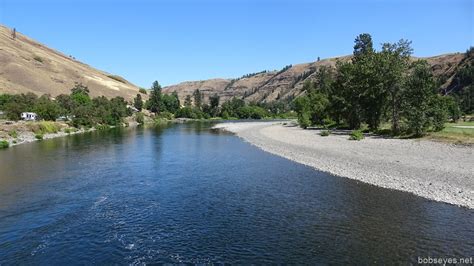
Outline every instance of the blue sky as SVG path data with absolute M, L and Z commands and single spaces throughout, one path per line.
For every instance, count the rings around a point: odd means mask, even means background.
M 125 1 L 89 0 L 51 1 L 0 0 L 0 23 L 11 27 L 51 47 L 59 50 L 99 69 L 120 75 L 140 86 L 149 87 L 155 79 L 165 86 L 188 80 L 198 80 L 219 77 L 238 77 L 244 74 L 264 70 L 280 69 L 286 65 L 314 61 L 318 56 L 324 58 L 350 54 L 355 36 L 365 32 L 372 34 L 375 43 L 394 42 L 402 38 L 412 40 L 415 56 L 428 56 L 451 52 L 463 52 L 474 43 L 473 20 L 474 9 L 472 0 L 419 1 L 413 0 L 361 0 L 357 1 L 261 0 L 175 0 L 159 1 L 131 0 Z

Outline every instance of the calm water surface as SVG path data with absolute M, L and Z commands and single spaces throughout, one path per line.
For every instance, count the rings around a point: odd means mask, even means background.
M 168 128 L 132 129 L 119 129 L 27 144 L 0 151 L 0 264 L 127 264 L 188 262 L 193 263 L 223 262 L 236 263 L 380 263 L 416 262 L 417 257 L 437 256 L 450 257 L 474 256 L 474 211 L 427 200 L 406 193 L 388 190 L 329 175 L 263 152 L 232 135 L 210 130 L 210 124 L 197 124 L 172 125 Z

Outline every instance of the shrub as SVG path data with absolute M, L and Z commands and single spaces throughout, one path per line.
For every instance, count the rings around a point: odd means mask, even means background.
M 140 124 L 144 124 L 144 114 L 142 113 L 136 113 L 135 118 L 136 122 Z
M 33 59 L 38 62 L 43 63 L 43 59 L 42 58 L 38 56 L 34 56 Z
M 57 124 L 53 122 L 52 122 L 43 121 L 39 123 L 39 126 L 41 133 L 45 134 L 50 133 L 56 133 L 60 131 L 60 126 Z
M 112 79 L 122 83 L 126 83 L 126 80 L 123 78 L 117 75 L 108 75 L 106 76 Z
M 319 133 L 321 134 L 319 135 L 324 137 L 325 136 L 329 136 L 330 135 L 330 131 L 328 130 L 323 130 Z
M 0 143 L 0 149 L 4 149 L 9 147 L 9 142 L 5 140 L 1 140 Z
M 308 112 L 302 112 L 298 114 L 298 124 L 299 124 L 301 128 L 305 129 L 309 127 L 311 124 L 310 117 Z
M 54 122 L 42 121 L 42 122 L 30 124 L 29 126 L 31 131 L 32 131 L 36 134 L 41 134 L 41 135 L 53 133 L 56 133 L 60 131 L 60 126 Z
M 43 138 L 43 134 L 36 134 L 35 137 L 37 140 L 42 140 Z
M 17 138 L 18 136 L 18 134 L 16 130 L 13 130 L 9 132 L 9 135 L 14 138 Z
M 174 118 L 174 114 L 170 112 L 164 111 L 156 115 L 157 119 L 158 118 L 169 120 L 175 119 Z
M 160 118 L 156 118 L 154 121 L 155 125 L 164 125 L 169 123 L 170 121 L 166 119 Z
M 65 127 L 64 132 L 68 134 L 73 133 L 77 131 L 77 129 L 73 128 L 66 128 Z
M 358 141 L 364 139 L 364 135 L 363 135 L 362 131 L 358 130 L 353 130 L 355 131 L 352 131 L 350 135 L 349 140 L 356 140 Z
M 140 87 L 139 92 L 143 94 L 147 94 L 147 90 L 143 88 L 141 88 Z
M 180 108 L 176 113 L 176 117 L 183 118 L 199 119 L 203 118 L 203 113 L 199 109 L 194 107 L 186 106 L 187 107 Z
M 96 125 L 95 128 L 97 130 L 105 130 L 110 128 L 110 126 L 106 125 L 102 125 L 102 124 L 100 125 Z

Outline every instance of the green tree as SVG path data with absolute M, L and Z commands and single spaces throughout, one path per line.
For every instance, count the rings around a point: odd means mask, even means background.
M 462 114 L 461 110 L 456 99 L 454 97 L 450 96 L 445 96 L 445 103 L 446 105 L 449 118 L 450 119 L 454 122 L 457 122 L 460 118 Z
M 410 64 L 410 57 L 413 51 L 411 47 L 411 42 L 403 39 L 398 42 L 399 43 L 391 44 L 387 43 L 383 44 L 379 59 L 381 64 L 381 68 L 379 73 L 383 80 L 383 85 L 389 96 L 389 102 L 390 104 L 388 109 L 391 113 L 392 131 L 393 134 L 399 134 L 400 130 L 400 121 L 404 96 L 404 81 L 405 75 L 408 71 Z
M 134 99 L 134 106 L 137 110 L 141 112 L 143 107 L 143 102 L 141 94 L 137 94 L 137 95 Z
M 359 34 L 356 38 L 354 42 L 354 51 L 353 49 L 354 60 L 356 61 L 370 54 L 374 53 L 373 43 L 371 35 L 367 33 L 362 33 L 364 34 Z
M 305 129 L 310 126 L 311 126 L 311 122 L 310 117 L 311 119 L 310 106 L 310 101 L 308 96 L 300 96 L 294 100 L 295 111 L 297 112 L 298 122 L 299 126 Z
M 123 118 L 132 114 L 128 112 L 127 103 L 123 97 L 118 96 L 113 98 L 110 101 L 110 106 L 111 120 L 109 121 L 109 125 L 118 125 L 123 122 Z
M 76 107 L 81 106 L 86 106 L 91 105 L 92 101 L 89 95 L 89 88 L 79 83 L 76 83 L 74 87 L 71 90 L 71 96 L 70 96 Z
M 238 111 L 241 107 L 245 106 L 245 104 L 244 100 L 233 97 L 233 98 L 223 103 L 221 107 L 221 114 L 225 112 L 227 113 L 228 117 L 239 117 Z
M 202 95 L 199 89 L 196 89 L 193 94 L 194 100 L 194 106 L 200 109 L 202 104 Z
M 209 103 L 210 107 L 209 114 L 213 117 L 217 116 L 219 113 L 219 106 L 220 98 L 218 94 L 217 93 L 212 96 L 209 97 Z
M 32 93 L 26 93 L 28 94 L 11 95 L 8 100 L 8 102 L 4 103 L 3 108 L 5 112 L 8 119 L 12 120 L 17 121 L 21 119 L 21 112 L 30 112 L 34 111 L 34 107 L 38 99 L 36 95 Z
M 175 113 L 179 110 L 180 106 L 179 99 L 176 93 L 170 95 L 166 94 L 163 94 L 162 97 L 163 106 L 163 110 L 167 111 L 171 113 Z
M 187 95 L 185 99 L 184 104 L 186 107 L 190 107 L 192 104 L 192 100 L 191 95 Z
M 351 129 L 359 129 L 362 122 L 362 108 L 360 100 L 361 95 L 359 89 L 354 81 L 354 67 L 352 63 L 348 62 L 337 62 L 337 73 L 334 85 L 334 95 L 332 96 L 334 101 L 331 107 L 335 114 L 334 120 L 339 123 L 340 118 L 345 120 Z
M 61 109 L 58 103 L 54 101 L 52 101 L 48 95 L 43 95 L 37 100 L 35 105 L 34 108 L 34 112 L 36 112 L 40 118 L 45 120 L 54 121 L 58 118 L 61 112 Z
M 443 130 L 448 119 L 448 104 L 449 99 L 447 97 L 440 95 L 435 92 L 433 96 L 431 98 L 430 107 L 428 115 L 430 119 L 430 124 L 432 127 L 433 131 L 438 131 Z
M 404 115 L 407 120 L 408 130 L 416 136 L 419 137 L 426 133 L 431 124 L 430 117 L 431 107 L 433 104 L 433 97 L 436 96 L 435 82 L 430 69 L 426 61 L 419 60 L 412 64 L 412 70 L 406 82 L 406 91 L 404 95 L 405 101 Z
M 60 106 L 61 115 L 70 115 L 72 112 L 75 106 L 75 103 L 70 96 L 71 95 L 61 94 L 55 98 L 56 103 Z
M 148 110 L 149 110 L 154 113 L 158 113 L 163 110 L 162 95 L 162 90 L 161 85 L 157 82 L 159 81 L 154 81 L 151 88 L 150 97 L 148 101 L 147 106 Z

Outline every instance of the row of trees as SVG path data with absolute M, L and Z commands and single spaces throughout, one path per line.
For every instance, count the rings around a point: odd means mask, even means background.
M 427 62 L 421 60 L 413 61 L 410 57 L 412 53 L 411 42 L 404 40 L 392 44 L 388 43 L 383 44 L 381 51 L 377 52 L 373 47 L 372 39 L 369 34 L 361 34 L 356 38 L 352 60 L 347 62 L 338 62 L 335 72 L 328 68 L 322 68 L 318 71 L 314 82 L 308 81 L 304 84 L 305 95 L 294 100 L 294 107 L 297 112 L 300 125 L 304 128 L 313 125 L 326 125 L 331 124 L 344 125 L 352 129 L 359 129 L 363 123 L 367 124 L 370 130 L 375 131 L 379 129 L 382 122 L 390 121 L 392 134 L 411 133 L 418 136 L 423 134 L 428 130 L 441 130 L 448 117 L 455 120 L 459 118 L 460 112 L 458 105 L 452 97 L 439 95 L 438 90 L 438 85 Z
M 47 95 L 43 95 L 39 97 L 32 93 L 14 95 L 6 94 L 0 95 L 0 109 L 6 113 L 7 118 L 16 121 L 20 119 L 22 112 L 35 112 L 41 119 L 53 121 L 61 117 L 72 120 L 73 125 L 77 127 L 84 126 L 93 126 L 98 124 L 109 125 L 117 125 L 123 122 L 123 118 L 132 114 L 127 106 L 127 102 L 121 97 L 117 97 L 110 99 L 103 96 L 94 98 L 89 97 L 89 89 L 85 86 L 81 84 L 76 84 L 72 89 L 70 95 L 64 94 L 59 95 L 54 99 Z
M 134 100 L 134 107 L 141 111 L 144 108 L 157 115 L 163 117 L 168 118 L 172 116 L 180 118 L 205 119 L 216 117 L 220 117 L 224 119 L 234 118 L 245 119 L 259 119 L 288 111 L 283 103 L 275 104 L 247 104 L 241 99 L 234 98 L 221 104 L 220 97 L 216 94 L 209 96 L 207 103 L 205 103 L 203 93 L 197 88 L 192 95 L 187 95 L 182 107 L 176 92 L 169 94 L 163 94 L 162 89 L 159 83 L 155 81 L 152 86 L 150 92 L 150 98 L 145 103 L 139 93 Z

